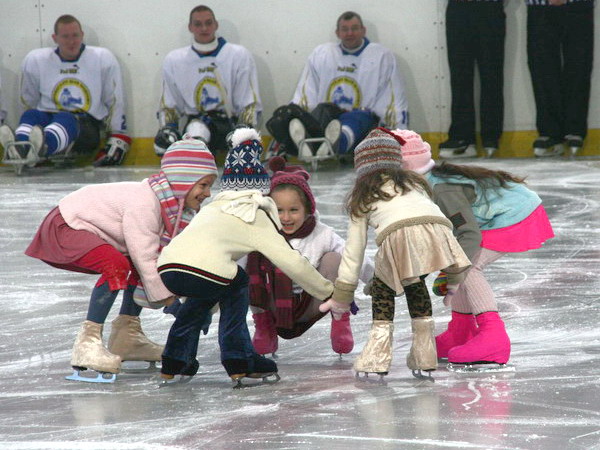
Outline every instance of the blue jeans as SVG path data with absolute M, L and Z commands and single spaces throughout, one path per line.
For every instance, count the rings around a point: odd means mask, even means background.
M 249 305 L 248 276 L 240 266 L 236 275 L 230 284 L 224 286 L 184 272 L 167 272 L 161 273 L 161 277 L 167 288 L 175 294 L 189 297 L 179 310 L 175 321 L 171 327 L 164 350 L 163 356 L 188 363 L 196 356 L 201 329 L 206 320 L 211 308 L 218 302 L 220 307 L 219 340 L 222 361 L 228 359 L 245 359 L 250 358 L 255 354 L 246 320 Z

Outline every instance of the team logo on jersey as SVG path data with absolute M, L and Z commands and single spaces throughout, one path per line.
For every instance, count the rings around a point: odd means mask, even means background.
M 208 111 L 222 108 L 224 104 L 223 100 L 221 97 L 221 89 L 217 79 L 210 77 L 206 77 L 196 86 L 194 98 L 195 100 L 196 108 L 200 111 Z
M 72 78 L 66 78 L 57 84 L 53 90 L 52 97 L 57 109 L 69 111 L 89 111 L 91 104 L 91 97 L 89 89 L 81 80 Z
M 335 79 L 330 83 L 327 93 L 327 102 L 330 102 L 334 103 L 343 109 L 348 110 L 361 107 L 361 94 L 359 84 L 352 78 L 343 76 Z

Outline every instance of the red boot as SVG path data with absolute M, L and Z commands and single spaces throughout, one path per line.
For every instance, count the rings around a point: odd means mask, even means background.
M 469 363 L 484 362 L 504 364 L 509 360 L 511 347 L 510 340 L 506 332 L 504 323 L 497 312 L 486 312 L 476 316 L 476 320 L 479 327 L 476 335 L 466 343 L 462 345 L 454 347 L 448 352 L 448 361 L 452 363 Z
M 340 354 L 346 354 L 352 351 L 354 343 L 350 322 L 350 313 L 348 312 L 343 314 L 340 320 L 336 320 L 332 317 L 330 337 L 333 351 Z
M 276 352 L 278 348 L 278 337 L 272 312 L 268 311 L 252 315 L 255 325 L 255 332 L 252 339 L 252 343 L 257 353 L 262 355 L 270 353 L 272 354 Z
M 448 329 L 436 337 L 437 357 L 440 358 L 448 358 L 448 351 L 453 347 L 465 344 L 469 340 L 477 333 L 477 327 L 475 319 L 472 314 L 460 313 L 452 310 L 452 316 L 451 320 L 448 324 Z

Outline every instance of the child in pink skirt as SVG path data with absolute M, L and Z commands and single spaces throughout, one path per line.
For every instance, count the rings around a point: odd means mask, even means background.
M 498 308 L 494 294 L 483 274 L 483 269 L 507 253 L 522 252 L 538 248 L 547 240 L 555 236 L 539 196 L 525 186 L 524 179 L 503 171 L 492 170 L 476 166 L 463 166 L 445 163 L 438 166 L 431 158 L 431 148 L 416 132 L 397 129 L 394 133 L 406 141 L 402 147 L 403 167 L 424 175 L 433 188 L 434 200 L 447 217 L 452 221 L 458 241 L 473 264 L 464 281 L 454 293 L 450 285 L 444 303 L 452 308 L 452 318 L 445 332 L 436 337 L 438 358 L 447 358 L 450 363 L 466 364 L 479 362 L 504 364 L 509 360 L 511 345 L 503 322 L 498 313 Z
M 162 158 L 160 172 L 141 181 L 88 185 L 64 197 L 45 218 L 25 253 L 52 266 L 70 271 L 101 275 L 92 291 L 86 318 L 73 346 L 71 365 L 78 371 L 88 369 L 103 373 L 119 374 L 122 360 L 161 361 L 163 346 L 152 342 L 143 333 L 139 317 L 141 310 L 138 300 L 145 300 L 144 306 L 158 307 L 172 303 L 175 297 L 162 282 L 157 270 L 157 259 L 162 248 L 188 224 L 204 200 L 211 195 L 210 189 L 218 175 L 214 157 L 202 141 L 185 139 L 172 144 Z M 104 323 L 120 290 L 124 290 L 123 301 L 119 314 L 113 322 L 108 347 L 104 347 L 102 337 Z M 95 381 L 94 377 L 74 377 L 82 381 Z

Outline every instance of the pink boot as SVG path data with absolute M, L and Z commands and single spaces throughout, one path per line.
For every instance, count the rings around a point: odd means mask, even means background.
M 477 327 L 475 319 L 472 314 L 460 313 L 452 310 L 452 316 L 451 320 L 448 324 L 448 330 L 435 337 L 438 358 L 448 358 L 448 351 L 453 347 L 465 344 L 469 340 L 477 333 Z
M 255 325 L 255 332 L 252 339 L 252 343 L 257 353 L 262 355 L 276 352 L 278 348 L 278 338 L 273 315 L 271 311 L 263 311 L 265 312 L 254 314 L 252 315 Z
M 476 335 L 465 344 L 452 348 L 448 353 L 448 361 L 452 363 L 465 363 L 488 362 L 504 364 L 509 360 L 511 347 L 510 340 L 506 332 L 504 323 L 497 312 L 486 312 L 476 316 L 476 320 L 479 327 Z
M 336 320 L 332 317 L 330 337 L 333 351 L 340 354 L 346 354 L 352 351 L 354 343 L 350 322 L 350 313 L 348 312 L 343 314 L 340 320 Z

